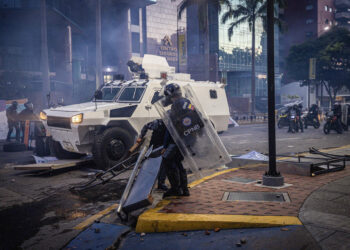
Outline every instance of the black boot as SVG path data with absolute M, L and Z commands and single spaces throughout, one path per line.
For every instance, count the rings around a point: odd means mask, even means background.
M 188 187 L 188 182 L 186 170 L 184 169 L 182 163 L 179 163 L 179 170 L 180 180 L 182 192 L 182 196 L 190 196 L 189 190 Z
M 163 194 L 163 198 L 171 196 L 178 196 L 182 194 L 180 186 L 180 180 L 179 171 L 175 164 L 171 162 L 170 161 L 167 165 L 166 163 L 166 170 L 168 179 L 171 185 L 171 187 L 168 191 Z

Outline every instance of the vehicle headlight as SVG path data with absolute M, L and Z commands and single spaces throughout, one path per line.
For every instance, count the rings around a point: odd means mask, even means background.
M 80 114 L 76 115 L 72 117 L 71 118 L 71 122 L 74 124 L 78 124 L 82 123 L 83 119 L 83 114 Z
M 43 112 L 40 112 L 40 119 L 43 120 L 47 120 L 47 116 L 45 112 L 41 111 Z

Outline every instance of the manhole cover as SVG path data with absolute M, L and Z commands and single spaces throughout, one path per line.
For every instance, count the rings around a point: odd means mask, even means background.
M 227 201 L 238 201 L 259 202 L 291 202 L 287 193 L 264 192 L 225 192 L 222 200 Z
M 229 179 L 225 179 L 225 181 L 237 183 L 241 183 L 246 184 L 256 182 L 256 180 L 252 179 L 245 178 L 236 177 Z

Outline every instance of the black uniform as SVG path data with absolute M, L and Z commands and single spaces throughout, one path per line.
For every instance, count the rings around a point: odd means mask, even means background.
M 296 113 L 298 117 L 298 121 L 297 119 L 298 124 L 297 124 L 299 127 L 302 133 L 303 132 L 304 132 L 302 120 L 301 118 L 302 114 L 302 107 L 300 106 L 298 106 L 296 110 Z
M 150 145 L 153 145 L 154 150 L 155 149 L 163 145 L 165 133 L 166 133 L 166 128 L 162 120 L 161 119 L 157 119 L 144 125 L 144 126 L 141 131 L 140 138 L 143 138 L 146 134 L 148 130 L 152 130 L 152 134 L 151 138 Z M 166 174 L 166 169 L 165 169 L 163 161 L 162 162 L 158 176 L 158 188 L 160 189 L 167 190 L 167 188 L 165 184 Z
M 341 121 L 342 115 L 341 105 L 337 104 L 336 103 L 333 107 L 332 112 L 333 110 L 334 116 L 338 117 L 337 118 L 337 126 L 339 126 L 339 128 L 343 128 L 342 127 Z
M 189 191 L 187 185 L 188 183 L 187 178 L 187 174 L 182 164 L 183 157 L 180 151 L 168 131 L 166 131 L 164 139 L 164 147 L 165 151 L 163 154 L 163 162 L 166 170 L 167 176 L 171 185 L 171 189 L 167 191 L 164 195 L 164 197 L 169 196 L 176 195 L 180 195 L 189 196 Z
M 17 109 L 17 105 L 12 104 L 8 109 L 7 107 L 6 113 L 8 125 L 8 132 L 6 141 L 10 141 L 10 139 L 13 129 L 15 129 L 16 133 L 16 141 L 19 141 L 20 137 L 20 131 L 19 126 Z

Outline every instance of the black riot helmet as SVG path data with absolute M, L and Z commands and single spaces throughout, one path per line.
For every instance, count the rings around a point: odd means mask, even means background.
M 13 101 L 12 103 L 12 107 L 13 105 L 16 109 L 18 105 L 18 102 L 17 101 Z
M 165 96 L 170 98 L 173 97 L 181 97 L 182 95 L 181 89 L 179 85 L 175 83 L 172 83 L 165 86 L 164 94 Z

